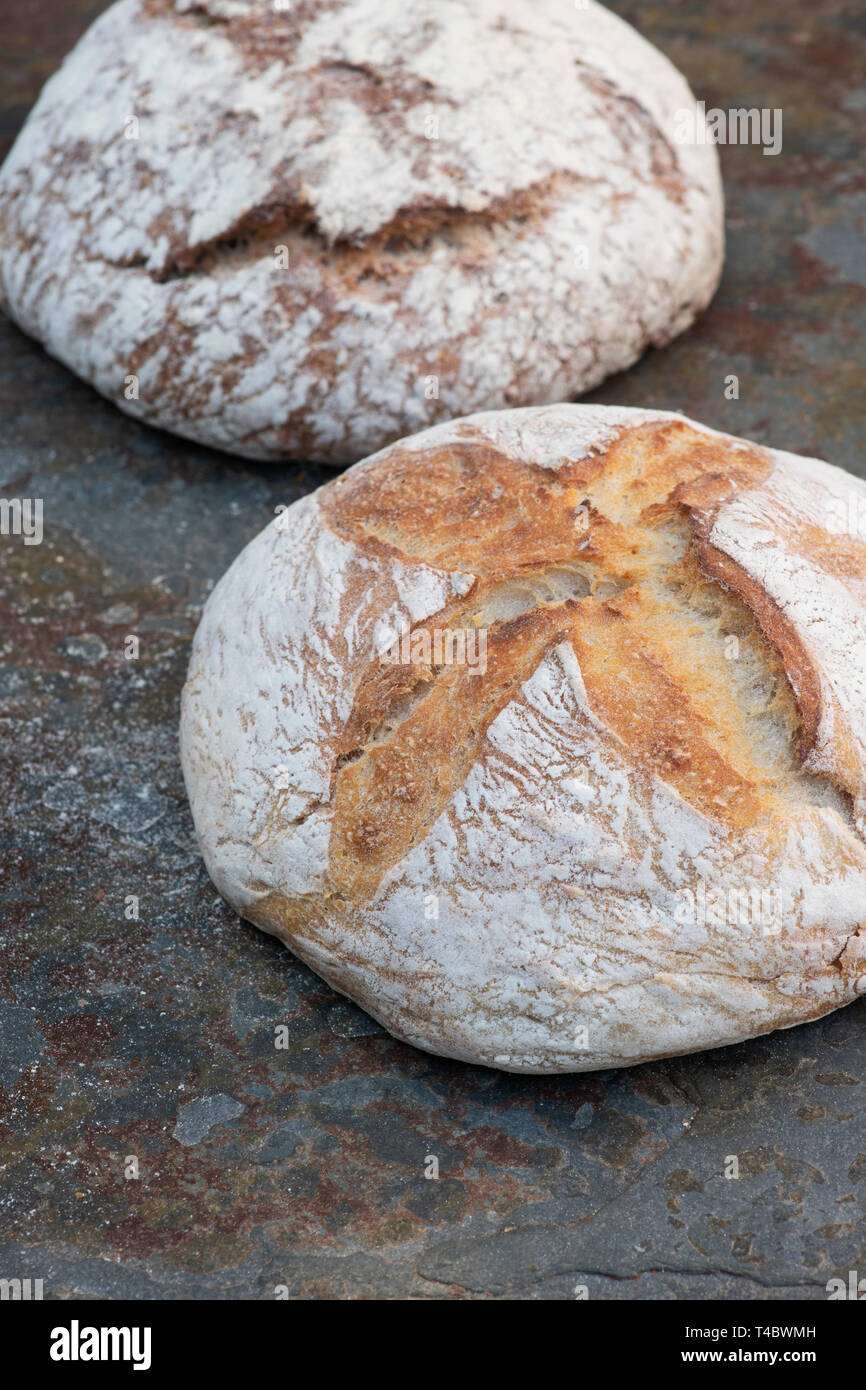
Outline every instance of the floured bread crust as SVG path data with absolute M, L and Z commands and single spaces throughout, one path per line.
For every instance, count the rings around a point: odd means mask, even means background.
M 863 810 L 866 715 L 866 547 L 855 521 L 866 518 L 866 485 L 825 463 L 754 446 L 669 414 L 588 406 L 554 406 L 479 415 L 436 427 L 373 456 L 283 513 L 244 550 L 213 592 L 199 625 L 183 699 L 181 754 L 199 841 L 216 886 L 243 915 L 273 934 L 399 1037 L 436 1053 L 521 1072 L 583 1071 L 716 1046 L 818 1017 L 866 991 L 866 851 Z M 485 633 L 485 668 L 435 655 L 435 632 Z
M 129 413 L 193 439 L 253 457 L 350 462 L 409 432 L 476 409 L 568 399 L 687 328 L 717 287 L 723 254 L 722 199 L 716 150 L 711 144 L 677 144 L 677 112 L 695 109 L 687 84 L 665 58 L 603 6 L 552 0 L 295 0 L 282 10 L 265 0 L 119 0 L 93 25 L 45 88 L 0 174 L 0 304 L 53 354 Z

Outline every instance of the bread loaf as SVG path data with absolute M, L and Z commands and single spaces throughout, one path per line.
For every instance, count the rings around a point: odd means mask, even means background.
M 273 934 L 400 1038 L 439 1054 L 516 1071 L 553 1072 L 608 1067 L 724 1044 L 821 1016 L 866 991 L 866 485 L 832 466 L 725 437 L 676 415 L 588 406 L 555 406 L 476 415 L 399 442 L 282 512 L 241 554 L 210 597 L 197 632 L 182 704 L 182 759 L 199 841 L 214 883 L 241 914 Z
M 187 437 L 253 457 L 351 462 L 408 432 L 471 410 L 569 399 L 688 327 L 715 290 L 723 257 L 722 204 L 716 149 L 708 143 L 677 143 L 678 112 L 695 110 L 687 84 L 665 58 L 604 7 L 559 0 L 295 0 L 119 0 L 93 25 L 45 88 L 0 174 L 0 302 L 24 330 L 126 412 Z

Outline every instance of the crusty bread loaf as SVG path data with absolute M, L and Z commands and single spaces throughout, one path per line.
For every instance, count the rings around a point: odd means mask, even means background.
M 199 625 L 183 700 L 182 758 L 197 831 L 208 868 L 223 895 L 401 1038 L 437 1053 L 519 1071 L 566 1071 L 618 1065 L 732 1042 L 820 1016 L 866 991 L 866 485 L 825 463 L 754 446 L 669 414 L 586 406 L 558 406 L 474 415 L 398 443 L 290 507 L 246 548 L 214 591 Z M 463 655 L 436 649 L 436 632 L 464 633 Z
M 716 150 L 710 143 L 677 144 L 677 112 L 695 109 L 687 84 L 663 56 L 602 6 L 555 0 L 299 0 L 283 7 L 259 0 L 120 0 L 97 21 L 47 85 L 0 175 L 0 304 L 51 352 L 129 413 L 193 439 L 252 457 L 352 461 L 402 435 L 470 410 L 569 399 L 687 327 L 715 290 L 723 257 L 722 202 Z

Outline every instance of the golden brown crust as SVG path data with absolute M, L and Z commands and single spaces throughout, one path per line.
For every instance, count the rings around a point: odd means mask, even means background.
M 647 632 L 641 625 L 639 590 L 629 589 L 621 599 L 611 599 L 600 605 L 586 604 L 570 637 L 577 655 L 592 709 L 629 749 L 635 761 L 677 789 L 682 797 L 706 816 L 731 828 L 742 829 L 756 822 L 762 808 L 756 778 L 745 773 L 713 745 L 714 727 L 693 708 L 687 683 L 677 679 L 647 647 Z
M 349 471 L 323 489 L 321 506 L 326 523 L 339 534 L 365 546 L 376 540 L 390 544 L 401 553 L 434 565 L 478 573 L 491 583 L 526 569 L 572 559 L 582 536 L 576 531 L 575 514 L 584 500 L 586 483 L 604 468 L 604 455 L 582 460 L 557 472 L 524 466 L 490 446 L 466 443 L 431 449 L 425 454 L 423 470 L 419 470 L 417 455 L 396 447 L 388 452 L 388 467 L 366 466 Z
M 688 511 L 697 542 L 696 552 L 702 572 L 742 599 L 754 615 L 766 639 L 781 656 L 796 702 L 802 724 L 797 753 L 803 760 L 814 746 L 823 713 L 820 677 L 806 647 L 778 604 L 742 566 L 711 543 L 708 538 L 720 505 L 734 495 L 737 489 L 758 480 L 733 472 L 729 474 L 710 474 L 677 489 L 676 498 Z M 820 553 L 827 557 L 827 535 L 823 532 Z
M 761 661 L 785 686 L 773 697 L 790 725 L 799 717 L 805 747 L 814 738 L 821 714 L 820 686 L 807 653 L 778 606 L 742 569 L 708 542 L 713 518 L 723 501 L 764 481 L 772 467 L 767 451 L 706 436 L 679 421 L 662 421 L 624 431 L 610 446 L 550 471 L 480 442 L 453 443 L 418 454 L 398 447 L 327 485 L 320 497 L 325 524 L 372 557 L 419 561 L 476 576 L 466 597 L 411 630 L 409 643 L 437 628 L 476 629 L 503 593 L 525 595 L 528 611 L 489 623 L 486 674 L 423 662 L 390 666 L 373 657 L 358 677 L 354 706 L 339 747 L 330 856 L 331 878 L 338 892 L 367 899 L 387 872 L 421 840 L 473 766 L 491 721 L 508 704 L 545 652 L 568 640 L 577 655 L 591 706 L 643 767 L 676 789 L 688 804 L 726 829 L 744 829 L 772 812 L 779 772 L 756 757 L 721 654 L 697 645 L 701 633 L 688 605 L 719 600 L 718 586 L 729 593 L 730 624 L 760 648 Z M 544 584 L 569 573 L 585 582 L 585 596 L 544 602 Z
M 486 674 L 480 676 L 468 667 L 447 666 L 437 673 L 421 667 L 418 684 L 427 687 L 419 703 L 384 742 L 368 744 L 361 757 L 342 766 L 336 778 L 330 855 L 331 877 L 337 889 L 350 896 L 370 896 L 384 873 L 416 844 L 464 780 L 476 759 L 488 727 L 523 682 L 527 670 L 536 667 L 544 652 L 568 636 L 571 616 L 579 605 L 571 601 L 559 608 L 544 609 L 493 625 L 488 641 Z M 360 720 L 356 709 L 352 722 Z

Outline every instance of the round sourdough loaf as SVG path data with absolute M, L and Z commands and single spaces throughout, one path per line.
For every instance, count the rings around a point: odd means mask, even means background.
M 128 413 L 198 441 L 253 457 L 349 462 L 413 430 L 470 410 L 568 399 L 687 327 L 716 289 L 723 253 L 722 200 L 715 147 L 678 141 L 679 112 L 695 115 L 693 97 L 675 68 L 626 24 L 597 4 L 552 0 L 337 0 L 120 0 L 94 24 L 44 90 L 0 175 L 0 301 L 25 331 Z
M 828 464 L 748 444 L 667 413 L 566 405 L 473 415 L 399 442 L 282 512 L 240 555 L 208 600 L 195 641 L 182 710 L 182 759 L 197 832 L 208 869 L 224 897 L 402 1039 L 439 1054 L 516 1071 L 555 1072 L 614 1066 L 724 1044 L 818 1017 L 866 992 L 866 485 Z

